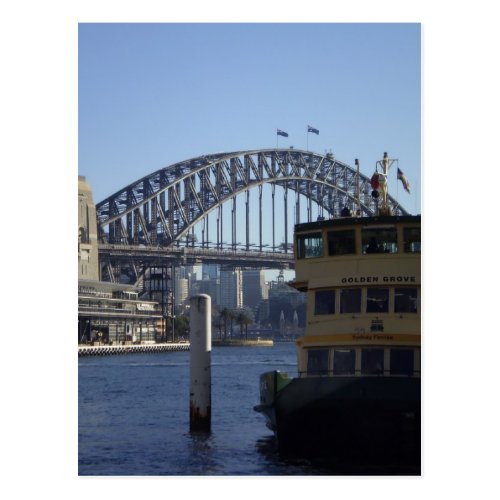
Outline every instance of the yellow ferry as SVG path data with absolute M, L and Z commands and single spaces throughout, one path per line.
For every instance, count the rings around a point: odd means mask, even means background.
M 291 285 L 307 294 L 307 322 L 304 336 L 297 341 L 298 377 L 292 378 L 278 371 L 263 373 L 260 378 L 260 405 L 255 408 L 266 416 L 268 426 L 275 431 L 280 451 L 335 458 L 341 461 L 398 464 L 410 464 L 420 471 L 421 355 L 420 289 L 421 283 L 421 216 L 391 215 L 383 190 L 379 214 L 369 217 L 350 216 L 295 225 L 294 242 L 296 278 Z

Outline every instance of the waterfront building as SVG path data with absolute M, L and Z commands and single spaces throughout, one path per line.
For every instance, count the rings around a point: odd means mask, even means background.
M 287 302 L 294 308 L 296 308 L 302 304 L 306 303 L 306 294 L 302 293 L 295 289 L 287 285 L 284 280 L 283 272 L 281 271 L 276 281 L 271 281 L 269 284 L 269 299 L 278 299 L 283 300 Z
M 96 208 L 93 202 L 91 189 L 84 177 L 79 176 L 78 191 L 78 344 L 95 342 L 104 343 L 151 343 L 161 340 L 164 329 L 161 307 L 158 302 L 142 300 L 135 286 L 101 281 L 99 269 Z
M 79 280 L 78 287 L 78 344 L 95 343 L 153 343 L 159 341 L 163 330 L 161 309 L 157 302 L 139 300 L 137 291 L 133 286 L 92 280 Z
M 97 238 L 97 228 L 96 209 L 93 200 L 90 186 L 86 181 L 85 177 L 79 175 L 78 195 L 78 279 L 99 280 L 99 268 Z

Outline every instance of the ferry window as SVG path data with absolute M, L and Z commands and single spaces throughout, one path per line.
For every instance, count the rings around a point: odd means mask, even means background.
M 417 288 L 395 288 L 394 312 L 399 313 L 417 313 Z
M 413 350 L 409 349 L 390 349 L 390 375 L 412 375 L 414 368 L 414 363 Z
M 362 349 L 361 370 L 361 374 L 383 374 L 384 368 L 384 350 L 379 348 Z
M 335 290 L 326 290 L 324 291 L 316 291 L 315 296 L 315 308 L 314 313 L 315 315 L 334 314 L 335 312 Z
M 421 250 L 421 230 L 420 226 L 415 228 L 403 228 L 404 248 L 405 252 L 415 253 L 419 253 Z
M 333 371 L 335 375 L 350 375 L 355 373 L 355 349 L 335 349 L 334 354 L 334 361 Z
M 301 235 L 297 236 L 297 241 L 298 251 L 297 256 L 299 259 L 308 258 L 312 258 L 323 257 L 322 233 L 315 233 L 311 234 Z
M 332 231 L 328 232 L 328 251 L 329 255 L 337 255 L 352 254 L 356 253 L 355 238 L 355 230 L 344 230 L 342 231 Z
M 367 299 L 366 312 L 383 313 L 389 312 L 389 289 L 381 288 L 367 288 Z
M 379 228 L 375 229 L 371 228 L 362 229 L 362 243 L 363 253 L 397 253 L 397 232 L 396 228 Z
M 326 374 L 328 370 L 328 349 L 312 349 L 308 350 L 307 371 L 307 375 L 318 374 Z
M 340 313 L 357 313 L 361 312 L 361 288 L 355 289 L 342 289 L 340 297 Z

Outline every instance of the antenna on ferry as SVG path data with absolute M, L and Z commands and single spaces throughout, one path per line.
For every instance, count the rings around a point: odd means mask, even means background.
M 355 158 L 355 163 L 357 170 L 356 186 L 357 190 L 356 196 L 357 200 L 358 208 L 357 215 L 359 216 L 361 215 L 361 211 L 360 192 L 360 187 L 359 183 L 360 173 L 359 160 Z

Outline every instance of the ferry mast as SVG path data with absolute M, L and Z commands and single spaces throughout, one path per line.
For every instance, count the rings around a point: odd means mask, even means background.
M 387 200 L 388 194 L 388 175 L 389 169 L 394 163 L 399 161 L 396 159 L 390 159 L 387 152 L 384 152 L 383 159 L 376 162 L 376 173 L 378 173 L 378 182 L 380 189 L 382 197 L 381 204 L 378 211 L 378 215 L 392 215 L 392 212 Z M 380 166 L 381 172 L 377 172 Z

